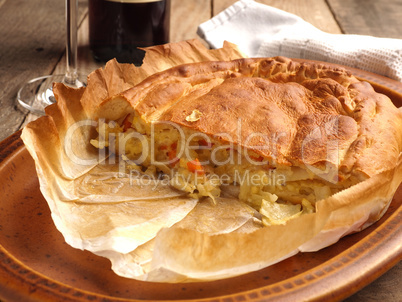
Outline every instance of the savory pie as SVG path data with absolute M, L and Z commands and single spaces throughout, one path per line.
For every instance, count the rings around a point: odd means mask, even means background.
M 169 184 L 197 198 L 207 196 L 213 199 L 221 195 L 230 194 L 251 205 L 261 213 L 265 224 L 277 224 L 304 213 L 313 212 L 315 203 L 387 169 L 394 167 L 402 147 L 402 114 L 385 95 L 377 93 L 369 83 L 359 80 L 343 68 L 328 64 L 313 62 L 300 62 L 283 57 L 239 59 L 231 61 L 197 63 L 181 65 L 153 75 L 131 89 L 103 101 L 96 115 L 98 123 L 98 137 L 90 142 L 97 148 L 109 148 L 109 152 L 118 155 L 126 169 L 156 177 L 169 177 Z

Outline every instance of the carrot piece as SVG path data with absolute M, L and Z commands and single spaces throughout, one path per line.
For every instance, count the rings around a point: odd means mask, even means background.
M 201 164 L 198 159 L 196 159 L 188 162 L 187 163 L 187 167 L 190 172 L 199 174 L 200 175 L 206 174 L 205 173 L 204 167 Z
M 210 142 L 208 142 L 204 139 L 202 139 L 198 141 L 198 143 L 200 146 L 204 146 L 210 148 L 211 148 L 213 144 Z
M 251 155 L 250 154 L 250 158 L 254 160 L 254 161 L 261 162 L 262 162 L 264 158 L 262 157 L 264 156 L 258 156 L 258 157 Z
M 169 150 L 167 153 L 169 160 L 174 160 L 172 159 L 176 158 L 176 150 Z
M 123 132 L 126 132 L 132 125 L 132 124 L 129 120 L 130 114 L 128 114 L 123 121 L 122 125 L 123 127 Z
M 171 144 L 170 148 L 171 148 L 167 153 L 169 160 L 171 161 L 170 166 L 173 167 L 179 162 L 179 158 L 177 158 L 177 142 L 175 142 Z

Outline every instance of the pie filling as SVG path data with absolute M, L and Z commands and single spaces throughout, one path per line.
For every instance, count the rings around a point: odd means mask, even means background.
M 172 187 L 198 199 L 210 197 L 213 203 L 218 196 L 229 196 L 237 198 L 251 206 L 265 225 L 282 224 L 288 220 L 303 214 L 315 212 L 315 203 L 332 195 L 351 185 L 348 181 L 336 182 L 328 181 L 307 168 L 293 165 L 280 165 L 263 157 L 256 152 L 216 138 L 166 122 L 146 123 L 132 112 L 122 119 L 115 121 L 99 120 L 97 128 L 98 138 L 91 140 L 91 144 L 99 149 L 108 149 L 109 154 L 119 161 L 120 165 L 124 172 L 134 176 L 145 175 L 155 180 L 164 180 Z

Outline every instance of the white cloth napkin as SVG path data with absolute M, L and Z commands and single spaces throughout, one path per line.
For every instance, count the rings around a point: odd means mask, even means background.
M 284 56 L 292 58 L 302 58 L 336 63 L 372 72 L 397 80 L 402 82 L 402 40 L 398 39 L 371 37 L 373 36 L 332 34 L 326 33 L 316 28 L 299 17 L 275 8 L 249 0 L 240 0 L 213 18 L 199 26 L 198 35 L 209 43 L 212 48 L 221 48 L 224 40 L 234 43 L 249 57 L 261 57 Z

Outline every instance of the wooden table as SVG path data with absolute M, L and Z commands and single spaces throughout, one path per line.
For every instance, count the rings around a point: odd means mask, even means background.
M 64 1 L 44 0 L 0 0 L 0 140 L 4 139 L 22 127 L 29 121 L 36 118 L 16 105 L 16 97 L 19 87 L 26 81 L 32 78 L 53 73 L 64 73 L 65 63 L 64 52 L 65 48 Z M 385 1 L 371 0 L 261 0 L 258 1 L 298 15 L 318 28 L 329 33 L 361 34 L 393 38 L 402 38 L 402 0 L 389 0 Z M 235 0 L 172 0 L 171 31 L 171 42 L 197 38 L 196 31 L 198 25 L 206 21 L 235 2 Z M 401 262 L 375 281 L 345 301 L 402 301 L 402 264 Z M 79 69 L 82 74 L 87 74 L 103 65 L 93 61 L 88 45 L 87 1 L 79 0 L 80 29 L 79 34 Z

